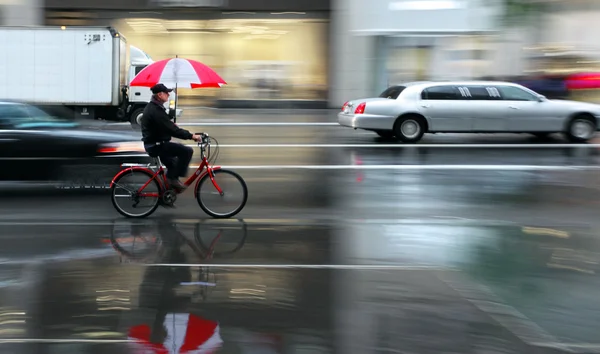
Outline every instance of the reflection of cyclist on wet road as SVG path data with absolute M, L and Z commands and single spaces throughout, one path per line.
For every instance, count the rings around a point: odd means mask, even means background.
M 154 353 L 178 353 L 196 349 L 200 346 L 219 346 L 222 342 L 218 333 L 217 323 L 187 313 L 187 308 L 190 302 L 188 297 L 176 295 L 175 290 L 182 282 L 191 282 L 191 272 L 189 267 L 170 267 L 165 264 L 186 264 L 186 258 L 181 248 L 185 243 L 184 237 L 169 220 L 159 223 L 158 228 L 159 236 L 162 240 L 163 247 L 154 260 L 159 266 L 147 266 L 139 290 L 137 315 L 132 326 L 128 328 L 129 337 L 137 342 L 137 346 L 141 346 L 146 349 L 152 349 Z
M 166 314 L 186 306 L 183 298 L 177 298 L 175 294 L 175 288 L 182 282 L 187 282 L 191 280 L 191 273 L 189 268 L 185 267 L 151 266 L 147 267 L 139 290 L 139 297 L 138 304 L 139 308 L 156 313 L 152 327 L 151 338 L 151 343 L 163 343 L 167 335 L 167 331 L 164 327 L 164 323 Z M 170 222 L 161 222 L 158 227 L 159 237 L 161 237 L 163 244 L 162 250 L 158 252 L 155 261 L 157 263 L 185 263 L 185 256 L 181 250 L 182 242 L 176 228 L 172 226 Z
M 238 219 L 239 230 L 234 230 L 236 225 L 229 224 L 218 226 L 202 221 L 195 223 L 193 240 L 184 236 L 176 230 L 171 232 L 177 232 L 179 238 L 176 242 L 183 243 L 192 249 L 194 255 L 198 256 L 197 260 L 191 261 L 195 263 L 202 262 L 215 258 L 229 257 L 238 252 L 244 247 L 248 233 L 248 227 L 244 219 Z M 161 248 L 162 238 L 156 235 L 156 225 L 164 221 L 160 221 L 156 224 L 152 223 L 140 225 L 129 223 L 115 222 L 110 239 L 112 247 L 124 258 L 131 261 L 156 263 L 156 254 Z M 167 217 L 167 223 L 171 222 Z

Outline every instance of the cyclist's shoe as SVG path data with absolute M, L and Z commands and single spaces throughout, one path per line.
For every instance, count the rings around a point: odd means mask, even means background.
M 187 186 L 177 179 L 168 179 L 169 186 L 173 188 L 174 190 L 178 191 L 182 191 L 186 189 L 187 187 Z

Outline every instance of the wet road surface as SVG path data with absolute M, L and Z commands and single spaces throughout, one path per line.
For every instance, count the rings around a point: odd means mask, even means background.
M 375 134 L 328 126 L 212 126 L 205 129 L 223 145 L 218 164 L 233 166 L 246 179 L 251 194 L 247 206 L 234 220 L 211 220 L 199 209 L 190 190 L 179 198 L 176 209 L 160 209 L 148 220 L 127 220 L 116 214 L 105 191 L 3 192 L 0 209 L 0 353 L 135 353 L 132 337 L 149 338 L 172 349 L 180 347 L 193 321 L 206 321 L 191 337 L 207 339 L 217 322 L 224 353 L 600 353 L 597 326 L 600 321 L 598 276 L 600 257 L 598 210 L 599 188 L 596 147 L 549 146 L 563 143 L 559 138 L 541 141 L 525 136 L 433 136 L 411 148 L 376 138 Z M 285 122 L 334 122 L 334 113 L 285 115 Z M 233 123 L 278 120 L 276 113 L 257 116 L 226 115 L 220 119 Z M 239 144 L 309 144 L 303 147 L 259 146 L 243 147 Z

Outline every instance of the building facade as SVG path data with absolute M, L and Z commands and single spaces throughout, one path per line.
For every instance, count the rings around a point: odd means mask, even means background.
M 340 105 L 352 98 L 376 95 L 392 84 L 405 81 L 434 79 L 447 80 L 488 78 L 513 80 L 523 76 L 536 78 L 540 75 L 548 75 L 560 78 L 575 72 L 600 72 L 600 46 L 594 36 L 598 23 L 594 20 L 600 12 L 600 2 L 593 0 L 567 0 L 549 1 L 543 11 L 529 14 L 529 18 L 507 24 L 500 23 L 503 8 L 490 6 L 491 2 L 471 0 L 332 0 L 332 45 L 330 105 Z
M 556 2 L 553 7 L 549 9 L 544 13 L 542 26 L 538 27 L 537 35 L 538 41 L 526 49 L 532 57 L 546 57 L 545 60 L 539 61 L 540 68 L 557 73 L 579 71 L 600 71 L 600 44 L 595 36 L 596 30 L 600 26 L 595 19 L 600 15 L 600 2 L 592 0 L 574 0 L 568 1 Z
M 497 9 L 482 5 L 478 0 L 453 0 L 443 1 L 421 0 L 333 0 L 332 7 L 332 75 L 330 97 L 331 104 L 341 105 L 347 100 L 363 96 L 377 95 L 390 85 L 404 81 L 438 79 L 454 79 L 475 77 L 485 75 L 494 55 L 490 43 L 495 34 L 495 29 Z M 334 71 L 334 67 L 341 68 Z
M 338 107 L 351 98 L 376 95 L 392 84 L 405 81 L 435 79 L 465 79 L 487 77 L 505 78 L 536 71 L 595 70 L 600 59 L 600 49 L 594 36 L 595 16 L 600 10 L 600 3 L 592 0 L 553 1 L 553 8 L 536 17 L 535 26 L 500 27 L 497 20 L 501 10 L 481 0 L 128 0 L 0 0 L 0 16 L 3 25 L 90 25 L 113 26 L 126 36 L 129 43 L 144 50 L 155 60 L 178 56 L 199 60 L 215 68 L 230 83 L 223 89 L 188 90 L 180 93 L 180 97 L 202 104 L 226 107 Z
M 111 1 L 91 0 L 84 2 L 73 0 L 46 0 L 46 24 L 63 26 L 86 25 L 112 25 L 123 34 L 130 44 L 143 50 L 155 60 L 178 56 L 201 61 L 213 68 L 229 83 L 223 89 L 180 90 L 180 97 L 202 104 L 229 107 L 289 106 L 294 107 L 325 107 L 328 99 L 329 76 L 328 63 L 329 2 L 318 0 L 282 1 L 236 0 L 143 0 Z
M 44 8 L 43 0 L 0 0 L 0 26 L 21 26 L 25 25 L 28 26 L 39 25 L 44 22 Z

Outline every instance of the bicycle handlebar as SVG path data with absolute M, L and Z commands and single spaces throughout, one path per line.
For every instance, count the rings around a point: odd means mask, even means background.
M 208 134 L 201 132 L 197 132 L 199 133 L 194 133 L 201 136 L 201 140 L 196 142 L 201 152 L 203 159 L 207 156 L 211 156 L 211 157 L 213 164 L 218 155 L 218 141 L 216 141 L 216 139 L 211 138 Z M 211 143 L 212 139 L 216 145 L 216 155 L 212 156 L 211 151 Z
M 197 142 L 199 144 L 208 144 L 209 142 L 209 135 L 203 132 L 199 132 L 194 134 L 199 135 L 202 137 L 201 141 Z

